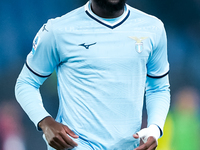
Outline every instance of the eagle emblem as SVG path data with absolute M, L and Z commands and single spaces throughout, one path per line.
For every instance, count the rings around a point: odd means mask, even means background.
M 134 40 L 135 40 L 136 44 L 135 42 L 135 48 L 138 53 L 141 53 L 143 50 L 143 42 L 144 40 L 150 38 L 148 37 L 139 37 L 141 38 L 135 37 L 128 37 L 130 38 Z

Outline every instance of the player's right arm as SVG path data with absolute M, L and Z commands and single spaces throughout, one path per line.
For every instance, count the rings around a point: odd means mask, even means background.
M 78 138 L 78 136 L 66 126 L 62 124 L 55 121 L 45 109 L 43 106 L 41 95 L 39 91 L 40 85 L 47 79 L 38 76 L 34 74 L 28 69 L 26 65 L 25 65 L 22 70 L 17 80 L 17 82 L 15 88 L 15 92 L 17 100 L 29 117 L 34 123 L 36 126 L 38 130 L 42 130 L 45 135 L 45 137 L 50 146 L 58 150 L 66 148 L 72 148 L 78 145 L 74 142 L 69 136 L 73 137 L 74 138 Z
M 32 121 L 33 121 L 38 130 L 42 130 L 44 132 L 47 142 L 48 140 L 49 145 L 56 149 L 71 148 L 78 145 L 68 136 L 75 138 L 79 137 L 73 133 L 68 127 L 55 121 L 45 109 L 43 106 L 41 95 L 39 91 L 40 87 L 43 83 L 54 70 L 59 63 L 59 56 L 56 51 L 56 47 L 55 38 L 53 34 L 52 27 L 51 23 L 49 22 L 44 26 L 42 27 L 36 36 L 33 43 L 33 48 L 27 57 L 26 63 L 23 68 L 18 78 L 16 83 L 15 90 L 16 99 Z M 45 31 L 44 29 L 45 26 Z

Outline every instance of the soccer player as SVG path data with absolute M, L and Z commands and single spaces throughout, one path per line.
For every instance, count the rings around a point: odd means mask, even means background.
M 170 99 L 168 75 L 169 67 L 167 55 L 167 49 L 166 36 L 163 24 L 160 20 L 155 17 L 146 14 L 126 4 L 126 0 L 90 0 L 83 6 L 61 17 L 49 20 L 39 31 L 34 39 L 32 51 L 28 54 L 26 62 L 17 80 L 15 91 L 17 100 L 33 122 L 38 130 L 42 130 L 49 150 L 55 149 L 60 150 L 64 149 L 83 150 L 152 150 L 156 148 L 158 138 L 162 136 L 164 123 L 169 109 Z M 55 121 L 43 106 L 41 95 L 38 89 L 54 70 L 56 70 L 58 83 L 59 107 L 57 116 Z M 148 117 L 148 127 L 141 130 L 142 113 L 144 94 L 146 92 L 146 105 Z M 145 142 L 139 146 L 141 138 Z

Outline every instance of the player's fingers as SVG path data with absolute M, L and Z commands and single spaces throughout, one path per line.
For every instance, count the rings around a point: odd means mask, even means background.
M 147 148 L 148 148 L 146 144 L 144 144 L 140 146 L 133 150 L 147 150 Z
M 148 141 L 144 144 L 142 145 L 146 145 L 147 148 L 149 148 L 153 145 L 157 143 L 156 139 L 154 137 L 150 136 L 147 140 Z
M 158 145 L 158 144 L 155 138 L 153 137 L 149 137 L 148 140 L 152 140 L 152 144 L 151 145 L 148 149 L 149 150 L 155 150 Z
M 139 137 L 139 135 L 137 133 L 132 136 L 136 139 L 140 138 Z
M 60 145 L 60 144 L 53 140 L 52 139 L 49 143 L 49 145 L 57 150 L 65 149 L 61 146 Z
M 136 133 L 137 135 L 138 133 L 139 139 L 140 137 L 145 144 L 147 141 L 147 135 L 148 131 L 147 128 L 145 128 Z
M 70 135 L 70 136 L 74 138 L 78 138 L 79 136 L 75 134 L 72 130 L 67 127 L 68 126 L 63 125 L 64 128 L 66 133 Z
M 157 144 L 157 140 L 154 138 L 156 137 L 150 136 L 147 141 L 149 143 L 152 145 L 153 143 Z
M 62 133 L 60 137 L 55 137 L 54 140 L 56 142 L 60 145 L 61 148 L 62 146 L 62 149 L 67 148 L 74 148 L 72 146 L 65 142 L 65 141 L 62 137 Z
M 155 147 L 155 145 L 157 145 L 157 142 L 155 138 L 151 136 L 151 137 L 149 137 L 146 143 L 138 147 L 138 148 L 136 148 L 135 150 L 152 150 L 148 148 L 152 148 Z M 153 150 L 153 149 L 152 149 Z
M 62 133 L 62 135 L 61 133 L 62 137 L 66 144 L 71 145 L 69 146 L 75 147 L 79 145 L 71 139 L 66 133 Z
M 66 150 L 70 150 L 74 148 L 75 147 L 70 146 L 72 145 L 67 144 L 67 148 L 63 149 Z
M 156 150 L 157 146 L 158 145 L 154 144 L 150 146 L 147 150 Z

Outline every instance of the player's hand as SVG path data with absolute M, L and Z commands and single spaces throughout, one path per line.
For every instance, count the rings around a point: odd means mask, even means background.
M 145 128 L 141 130 L 132 136 L 137 139 L 140 138 L 143 142 L 144 143 L 140 144 L 141 145 L 134 150 L 155 150 L 158 144 L 158 141 L 157 143 L 159 136 L 160 138 L 160 132 L 159 128 L 155 125 L 152 125 L 147 128 Z
M 57 122 L 51 117 L 45 117 L 39 124 L 40 128 L 42 129 L 44 134 L 45 134 L 46 139 L 49 145 L 57 150 L 61 150 L 65 149 L 66 150 L 71 149 L 77 146 L 78 146 L 78 144 L 72 140 L 69 136 L 73 137 L 74 138 L 78 138 L 78 135 L 77 135 L 66 126 L 62 124 Z

